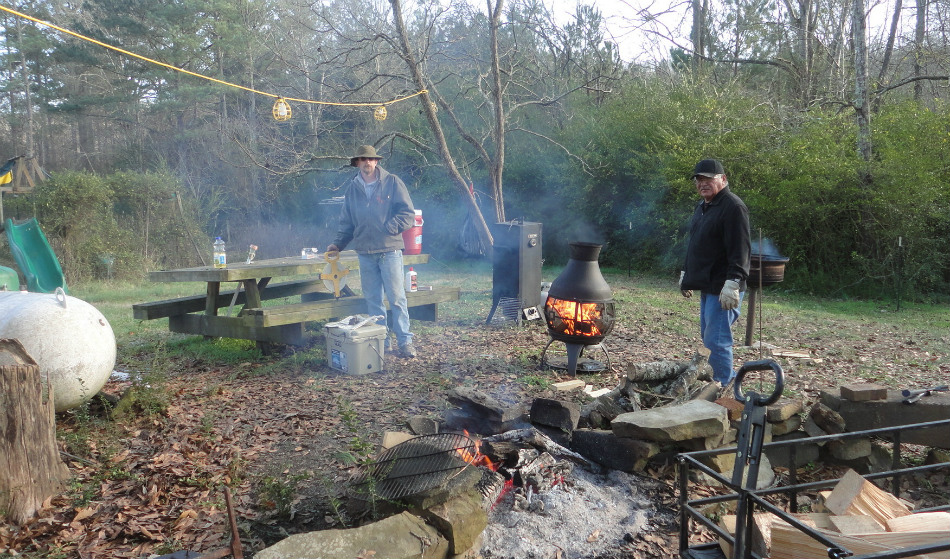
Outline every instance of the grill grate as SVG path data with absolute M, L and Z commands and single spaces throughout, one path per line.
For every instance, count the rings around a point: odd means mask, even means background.
M 350 482 L 350 495 L 364 500 L 379 499 L 397 499 L 439 487 L 460 473 L 469 463 L 463 456 L 474 458 L 477 451 L 475 443 L 471 438 L 458 434 L 447 433 L 417 437 L 399 444 L 385 451 L 375 462 L 365 465 Z

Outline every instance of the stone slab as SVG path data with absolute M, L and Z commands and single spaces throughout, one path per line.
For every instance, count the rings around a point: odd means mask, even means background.
M 318 557 L 322 559 L 351 559 L 374 551 L 373 557 L 392 559 L 445 559 L 448 555 L 449 545 L 447 540 L 434 528 L 415 515 L 405 512 L 368 525 L 351 529 L 337 529 L 295 534 L 254 554 L 255 559 L 312 559 Z
M 681 404 L 622 414 L 611 422 L 612 431 L 619 437 L 637 438 L 659 442 L 667 442 L 710 437 L 722 434 L 730 427 L 726 408 L 705 400 L 694 400 Z
M 580 416 L 580 408 L 576 403 L 544 398 L 536 398 L 532 403 L 529 414 L 532 423 L 556 428 L 566 432 L 571 432 L 577 428 Z
M 802 441 L 795 445 L 795 456 L 794 467 L 798 468 L 810 463 L 818 462 L 820 455 L 820 449 L 817 444 L 807 441 L 808 435 L 801 431 L 795 431 L 786 435 L 773 437 L 773 441 L 778 442 L 792 440 Z M 766 446 L 762 450 L 769 458 L 772 464 L 778 467 L 789 467 L 790 457 L 791 451 L 789 446 L 772 447 Z
M 798 430 L 802 425 L 803 421 L 801 415 L 796 414 L 784 421 L 771 423 L 773 436 L 778 436 L 787 434 Z
M 866 383 L 861 384 L 856 384 L 844 385 L 840 387 L 840 396 L 846 400 L 853 402 L 876 400 L 882 400 L 887 398 L 887 387 L 878 384 Z
M 838 412 L 845 420 L 849 432 L 944 420 L 950 420 L 950 393 L 936 393 L 922 398 L 914 404 L 904 404 L 901 392 L 896 390 L 887 390 L 887 399 L 858 402 L 851 402 L 840 397 L 837 390 L 827 389 L 821 391 L 820 401 L 830 408 Z M 950 449 L 950 424 L 938 427 L 902 431 L 901 438 L 902 443 L 922 445 L 937 448 Z
M 766 420 L 775 423 L 787 420 L 793 416 L 802 412 L 804 408 L 804 402 L 800 399 L 781 398 L 772 405 L 767 406 L 766 413 Z

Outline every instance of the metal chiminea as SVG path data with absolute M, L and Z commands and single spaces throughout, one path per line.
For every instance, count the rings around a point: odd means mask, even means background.
M 582 242 L 572 242 L 570 246 L 571 257 L 562 273 L 552 282 L 544 308 L 544 313 L 550 335 L 552 339 L 545 348 L 545 352 L 554 340 L 563 341 L 567 347 L 569 372 L 573 377 L 576 373 L 578 359 L 584 347 L 599 344 L 612 329 L 615 322 L 615 309 L 611 290 L 599 268 L 598 259 L 602 245 Z

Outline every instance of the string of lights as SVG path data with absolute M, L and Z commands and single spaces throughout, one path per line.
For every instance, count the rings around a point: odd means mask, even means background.
M 336 106 L 375 107 L 374 116 L 377 120 L 385 120 L 387 113 L 386 106 L 407 100 L 428 92 L 424 89 L 410 95 L 382 102 L 337 102 L 287 97 L 272 93 L 258 90 L 177 67 L 97 40 L 46 21 L 41 20 L 7 7 L 0 5 L 0 9 L 13 15 L 50 28 L 74 37 L 134 58 L 175 71 L 223 85 L 273 98 L 275 102 L 272 111 L 272 116 L 279 121 L 291 119 L 292 111 L 288 101 L 303 103 Z

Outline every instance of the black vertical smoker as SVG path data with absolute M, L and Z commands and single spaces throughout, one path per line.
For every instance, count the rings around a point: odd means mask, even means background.
M 521 321 L 522 313 L 533 313 L 537 318 L 537 309 L 540 304 L 541 282 L 542 246 L 541 239 L 542 223 L 519 221 L 497 223 L 492 226 L 493 246 L 493 272 L 492 305 L 486 324 L 491 322 L 496 310 L 500 305 L 505 319 Z

